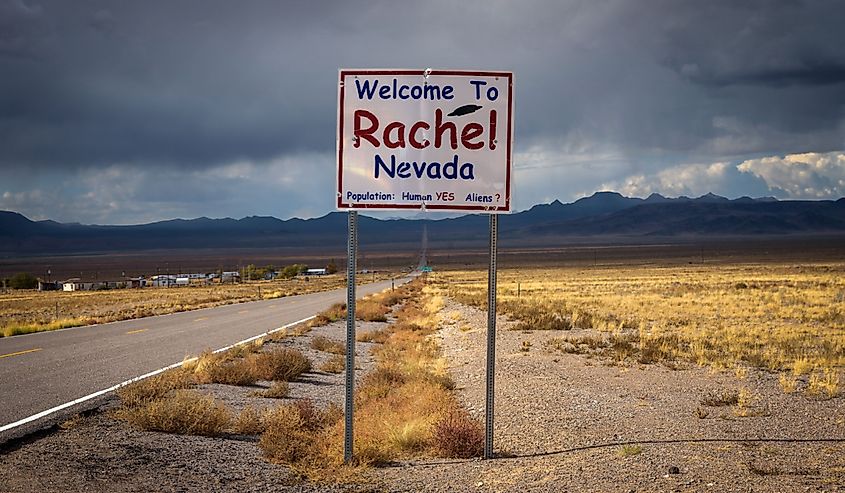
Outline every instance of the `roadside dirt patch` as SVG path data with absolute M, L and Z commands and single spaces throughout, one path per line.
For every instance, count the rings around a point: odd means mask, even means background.
M 513 331 L 514 324 L 501 317 L 498 322 L 496 379 L 495 450 L 504 458 L 491 461 L 411 461 L 375 472 L 389 491 L 704 491 L 845 491 L 845 400 L 841 396 L 827 400 L 814 400 L 801 395 L 783 393 L 776 375 L 750 369 L 741 380 L 732 372 L 714 372 L 697 366 L 677 371 L 660 365 L 616 366 L 605 360 L 551 350 L 545 342 L 568 331 Z M 448 325 L 438 334 L 463 404 L 479 417 L 484 415 L 485 375 L 486 312 L 449 301 L 443 312 Z M 748 391 L 749 398 L 744 406 L 711 407 L 701 404 L 706 395 L 728 389 Z

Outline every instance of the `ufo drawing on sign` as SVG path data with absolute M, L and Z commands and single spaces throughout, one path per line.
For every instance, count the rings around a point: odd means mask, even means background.
M 468 104 L 459 107 L 454 110 L 446 116 L 461 116 L 469 114 L 475 112 L 483 107 L 478 105 L 472 104 Z

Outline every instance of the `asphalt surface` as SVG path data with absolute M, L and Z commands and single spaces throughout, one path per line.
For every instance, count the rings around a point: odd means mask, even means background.
M 9 424 L 166 366 L 182 361 L 185 357 L 197 355 L 206 349 L 218 349 L 316 314 L 337 302 L 346 302 L 346 288 L 326 292 L 230 305 L 132 320 L 10 337 L 0 339 L 0 427 Z M 0 433 L 0 443 L 49 426 L 81 410 L 96 407 L 96 399 L 25 425 Z M 383 290 L 391 286 L 390 280 L 355 287 L 358 297 Z M 396 280 L 397 286 L 411 279 Z

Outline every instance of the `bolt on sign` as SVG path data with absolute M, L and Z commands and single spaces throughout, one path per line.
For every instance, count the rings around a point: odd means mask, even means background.
M 337 208 L 341 210 L 370 209 L 421 209 L 472 212 L 505 213 L 511 211 L 513 72 L 433 70 L 351 70 L 341 69 L 339 84 Z

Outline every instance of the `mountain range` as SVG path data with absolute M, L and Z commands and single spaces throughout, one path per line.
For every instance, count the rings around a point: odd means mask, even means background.
M 642 241 L 670 237 L 845 234 L 845 199 L 813 201 L 781 201 L 770 197 L 728 199 L 711 193 L 695 198 L 684 197 L 668 198 L 654 193 L 646 199 L 626 197 L 616 192 L 598 192 L 570 203 L 555 202 L 537 205 L 526 211 L 502 216 L 499 222 L 500 237 L 504 245 L 555 245 L 572 241 L 621 239 Z M 319 218 L 282 220 L 272 217 L 251 216 L 240 219 L 178 219 L 131 226 L 106 226 L 31 220 L 16 212 L 0 211 L 0 255 L 9 257 L 32 255 L 129 251 L 161 249 L 230 248 L 316 248 L 335 251 L 345 247 L 347 216 L 341 212 L 333 212 Z M 488 219 L 483 215 L 466 215 L 455 218 L 435 220 L 413 219 L 380 219 L 359 215 L 359 243 L 375 249 L 389 249 L 399 247 L 418 248 L 425 225 L 429 244 L 450 247 L 485 245 L 488 237 Z

